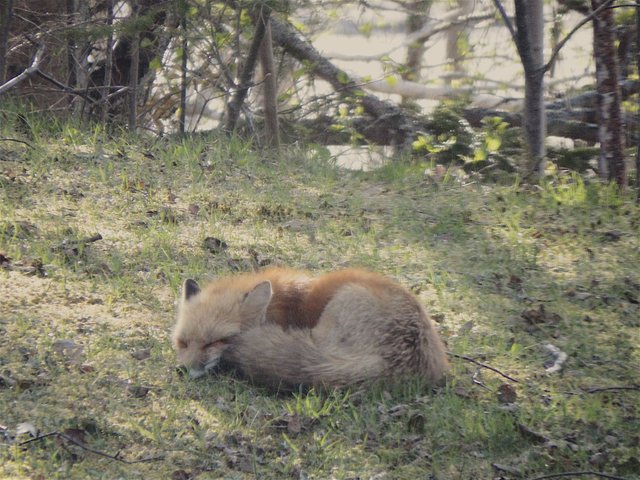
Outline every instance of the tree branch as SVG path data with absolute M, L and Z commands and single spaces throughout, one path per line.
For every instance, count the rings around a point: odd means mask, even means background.
M 580 28 L 590 21 L 602 11 L 607 8 L 612 4 L 614 0 L 608 0 L 595 10 L 593 11 L 578 23 L 556 46 L 552 52 L 548 62 L 543 66 L 543 72 L 547 72 L 551 67 L 553 63 L 563 47 Z
M 23 72 L 18 75 L 0 86 L 0 94 L 4 93 L 12 88 L 16 85 L 29 78 L 37 73 L 43 56 L 45 47 L 44 44 L 41 44 L 36 51 L 32 62 L 30 66 L 26 68 Z
M 517 34 L 515 29 L 502 4 L 499 0 L 494 0 L 494 3 L 510 33 L 513 40 L 517 47 L 518 43 Z

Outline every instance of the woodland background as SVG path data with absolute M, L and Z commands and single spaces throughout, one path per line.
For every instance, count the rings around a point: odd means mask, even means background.
M 160 135 L 218 129 L 248 137 L 259 147 L 299 142 L 327 145 L 391 146 L 397 156 L 432 157 L 439 163 L 457 162 L 469 169 L 498 168 L 519 171 L 524 177 L 544 175 L 547 158 L 560 168 L 590 169 L 601 177 L 627 185 L 637 142 L 638 36 L 636 3 L 613 1 L 517 1 L 503 4 L 500 0 L 332 2 L 101 1 L 10 1 L 4 1 L 0 37 L 0 77 L 4 101 L 16 97 L 31 110 L 83 122 L 104 122 L 112 127 Z M 545 150 L 547 136 L 567 138 L 560 149 Z M 343 45 L 343 52 L 330 51 L 335 44 Z M 379 43 L 390 42 L 386 51 Z

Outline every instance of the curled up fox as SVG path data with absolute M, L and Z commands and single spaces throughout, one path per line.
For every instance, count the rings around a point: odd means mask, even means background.
M 173 340 L 179 362 L 188 368 L 191 376 L 196 377 L 219 365 L 232 367 L 255 383 L 278 389 L 291 389 L 300 386 L 344 387 L 369 381 L 395 379 L 408 375 L 423 377 L 430 385 L 440 380 L 448 366 L 444 347 L 434 325 L 415 296 L 397 283 L 384 276 L 360 269 L 348 269 L 313 277 L 307 272 L 285 269 L 273 268 L 259 272 L 219 278 L 202 289 L 193 279 L 185 280 Z

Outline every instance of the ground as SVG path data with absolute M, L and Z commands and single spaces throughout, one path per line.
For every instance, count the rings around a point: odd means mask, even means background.
M 426 164 L 394 164 L 369 173 L 337 170 L 323 149 L 287 150 L 276 159 L 263 157 L 241 142 L 213 137 L 175 141 L 106 136 L 99 128 L 89 134 L 64 125 L 57 130 L 33 130 L 27 144 L 3 139 L 0 151 L 0 478 L 223 478 L 410 479 L 533 478 L 547 474 L 589 471 L 612 478 L 639 478 L 640 264 L 640 210 L 630 194 L 565 173 L 531 186 L 510 177 L 491 182 L 452 171 L 425 175 Z M 225 374 L 190 381 L 177 370 L 169 338 L 181 282 L 260 268 L 268 265 L 285 265 L 319 272 L 356 265 L 384 272 L 415 292 L 434 318 L 451 354 L 452 370 L 445 385 L 434 389 L 419 382 L 337 391 L 277 395 Z

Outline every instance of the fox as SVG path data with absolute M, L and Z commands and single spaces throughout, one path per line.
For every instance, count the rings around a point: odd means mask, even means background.
M 230 368 L 255 384 L 278 390 L 292 390 L 303 387 L 340 388 L 360 385 L 369 382 L 394 380 L 410 375 L 422 378 L 430 385 L 439 384 L 448 368 L 446 350 L 433 322 L 414 294 L 390 278 L 364 269 L 350 268 L 315 276 L 305 271 L 282 268 L 270 268 L 261 271 L 218 278 L 202 288 L 194 279 L 186 279 L 183 284 L 172 340 L 179 364 L 187 369 L 191 378 L 197 378 L 217 368 Z

